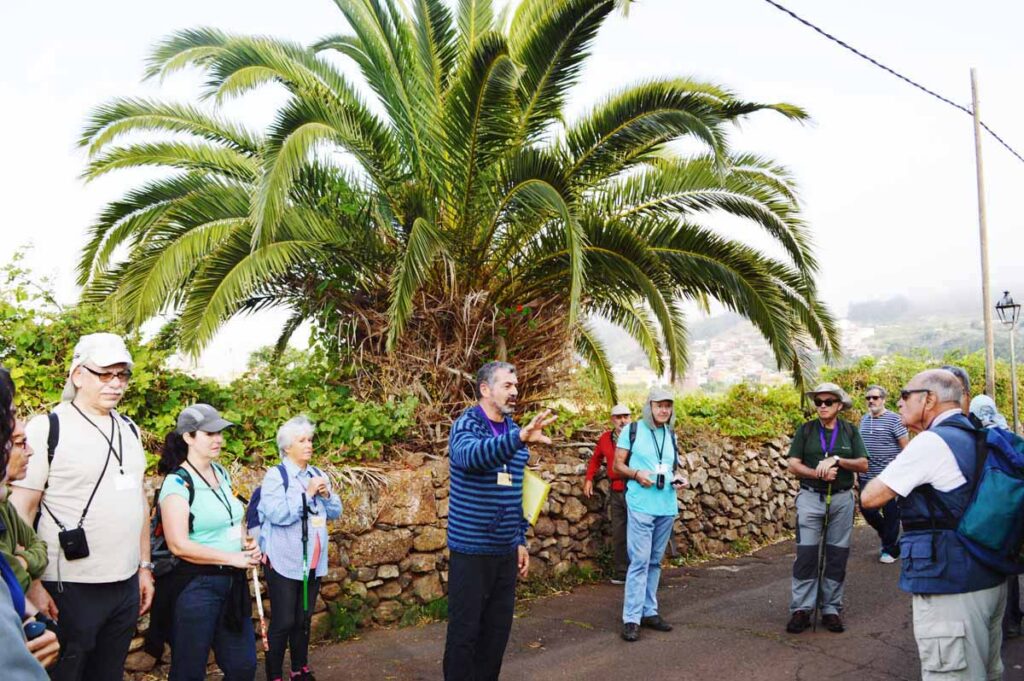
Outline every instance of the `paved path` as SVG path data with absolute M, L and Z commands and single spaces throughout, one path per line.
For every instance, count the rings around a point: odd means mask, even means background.
M 874 533 L 869 527 L 857 527 L 848 571 L 845 619 L 848 631 L 840 635 L 820 630 L 793 636 L 785 633 L 791 564 L 794 555 L 792 541 L 779 544 L 740 559 L 720 560 L 695 568 L 674 569 L 664 572 L 660 600 L 661 614 L 676 627 L 669 634 L 643 630 L 641 641 L 629 645 L 618 638 L 622 588 L 604 584 L 580 587 L 571 594 L 534 601 L 514 625 L 502 673 L 503 681 L 600 678 L 681 679 L 763 681 L 886 681 L 919 679 L 917 656 L 911 628 L 909 596 L 897 590 L 898 566 L 877 563 Z M 394 679 L 403 680 L 440 679 L 445 624 L 433 624 L 422 627 L 368 632 L 361 640 L 320 647 L 311 654 L 320 681 Z M 1004 646 L 1005 680 L 1024 680 L 1024 639 L 1017 639 Z

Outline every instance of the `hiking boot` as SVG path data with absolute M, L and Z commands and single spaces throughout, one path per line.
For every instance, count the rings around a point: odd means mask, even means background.
M 885 564 L 891 564 L 896 562 L 896 558 L 884 550 L 880 552 L 879 558 L 879 562 Z
M 670 631 L 673 629 L 672 625 L 663 620 L 658 614 L 641 618 L 641 626 L 659 631 L 666 632 Z
M 621 635 L 622 639 L 628 642 L 634 642 L 638 640 L 640 636 L 640 624 L 627 622 L 623 624 Z
M 831 632 L 836 633 L 841 633 L 845 631 L 845 628 L 839 615 L 837 614 L 824 614 L 822 617 L 822 625 Z
M 809 610 L 797 610 L 792 613 L 792 615 L 786 627 L 786 632 L 797 634 L 802 632 L 811 626 Z

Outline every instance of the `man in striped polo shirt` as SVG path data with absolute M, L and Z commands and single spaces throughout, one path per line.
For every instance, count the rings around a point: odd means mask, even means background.
M 529 560 L 525 537 L 528 524 L 522 513 L 522 486 L 524 469 L 529 456 L 528 443 L 552 443 L 542 430 L 556 419 L 546 409 L 521 429 L 512 420 L 518 392 L 515 366 L 502 362 L 490 362 L 477 371 L 476 384 L 479 403 L 465 410 L 453 425 L 449 435 L 450 485 L 447 542 L 449 550 L 448 623 L 443 665 L 445 680 L 490 681 L 498 679 L 513 617 L 516 580 L 528 576 Z
M 869 410 L 860 423 L 860 434 L 870 455 L 868 472 L 859 476 L 861 490 L 865 489 L 869 481 L 879 474 L 908 444 L 908 432 L 899 415 L 886 409 L 885 404 L 887 392 L 882 386 L 870 385 L 866 392 L 866 399 Z M 897 499 L 892 499 L 882 507 L 877 509 L 860 508 L 864 518 L 878 533 L 881 543 L 879 562 L 893 564 L 900 554 L 899 546 L 900 520 Z

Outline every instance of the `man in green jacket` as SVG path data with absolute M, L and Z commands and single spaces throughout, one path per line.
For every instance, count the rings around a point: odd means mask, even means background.
M 10 505 L 7 496 L 7 488 L 3 487 L 0 492 L 0 552 L 14 572 L 23 590 L 27 593 L 32 582 L 40 578 L 48 563 L 47 546 L 30 526 L 23 521 L 14 507 Z M 26 473 L 29 459 L 34 452 L 26 440 L 25 422 L 18 420 L 12 436 L 7 469 L 7 481 L 22 480 Z

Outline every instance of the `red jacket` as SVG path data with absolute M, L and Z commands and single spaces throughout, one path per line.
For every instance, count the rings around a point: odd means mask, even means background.
M 591 482 L 603 462 L 605 464 L 612 491 L 624 492 L 626 488 L 626 482 L 614 472 L 615 444 L 612 439 L 613 431 L 606 431 L 599 438 L 589 463 L 585 479 Z

